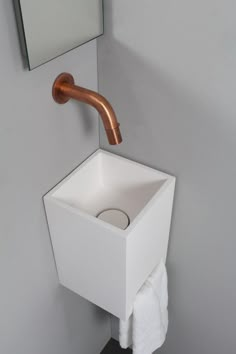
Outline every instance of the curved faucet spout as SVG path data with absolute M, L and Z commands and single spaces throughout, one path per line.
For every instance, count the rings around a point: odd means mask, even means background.
M 75 85 L 74 82 L 73 76 L 68 73 L 61 73 L 56 79 L 54 83 L 52 92 L 54 100 L 59 104 L 63 104 L 72 98 L 81 102 L 83 102 L 92 106 L 97 110 L 100 115 L 102 119 L 109 143 L 112 145 L 121 144 L 122 140 L 118 122 L 114 111 L 110 103 L 103 96 L 96 92 Z

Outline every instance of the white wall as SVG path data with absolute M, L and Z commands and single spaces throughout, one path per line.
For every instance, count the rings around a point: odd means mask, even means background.
M 236 166 L 235 162 L 236 144 L 236 106 L 235 102 L 236 86 L 236 6 L 233 0 L 181 0 L 177 1 L 163 0 L 105 0 L 105 36 L 99 39 L 99 81 L 100 91 L 112 102 L 120 121 L 124 141 L 115 152 L 176 175 L 178 180 L 168 262 L 170 301 L 170 326 L 166 345 L 158 352 L 169 354 L 234 354 L 236 349 L 235 323 L 235 303 L 236 295 L 235 272 L 236 263 L 235 258 L 236 241 L 235 232 Z M 103 130 L 101 128 L 101 145 L 109 150 L 114 151 L 107 143 Z
M 52 84 L 56 76 L 63 71 L 71 72 L 79 83 L 93 89 L 97 89 L 97 67 L 96 42 L 92 42 L 57 59 L 31 72 L 23 69 L 13 9 L 11 1 L 0 0 L 0 177 L 1 219 L 0 226 L 0 354 L 97 354 L 110 335 L 109 321 L 103 312 L 78 296 L 59 286 L 42 200 L 43 195 L 98 147 L 98 124 L 96 112 L 74 102 L 68 103 L 64 106 L 59 106 L 52 100 L 51 93 Z

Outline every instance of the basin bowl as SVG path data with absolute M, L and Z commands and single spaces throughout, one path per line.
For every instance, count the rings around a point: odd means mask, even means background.
M 160 260 L 166 260 L 175 185 L 175 178 L 169 175 L 130 160 L 102 150 L 98 150 L 43 197 L 44 201 L 53 248 L 60 282 L 64 286 L 121 319 L 127 319 L 132 312 L 133 302 L 138 291 Z M 128 215 L 131 224 L 124 230 L 97 217 L 101 212 L 108 209 L 117 209 Z

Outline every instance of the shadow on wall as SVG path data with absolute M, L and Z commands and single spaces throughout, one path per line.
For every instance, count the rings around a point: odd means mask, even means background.
M 84 131 L 88 134 L 93 130 L 94 114 L 94 109 L 92 108 L 88 105 L 87 104 L 76 101 L 70 100 L 71 103 L 72 101 L 74 105 L 77 105 L 78 109 L 78 116 L 81 121 L 84 127 Z M 83 117 L 83 119 L 82 119 L 79 117 Z
M 91 303 L 86 300 L 78 295 L 63 287 L 64 286 L 59 286 L 58 290 L 56 294 L 58 298 L 57 300 L 61 299 L 61 303 L 63 303 L 63 307 L 64 312 L 66 335 L 71 343 L 73 343 L 75 353 L 77 352 L 79 347 L 84 348 L 88 351 L 90 350 L 93 351 L 93 345 L 91 341 L 91 323 L 93 324 L 94 330 L 99 326 L 100 328 L 103 327 L 104 333 L 107 332 L 107 339 L 110 336 L 109 329 L 107 325 L 107 321 L 109 321 L 109 315 L 101 309 L 95 306 L 91 309 Z

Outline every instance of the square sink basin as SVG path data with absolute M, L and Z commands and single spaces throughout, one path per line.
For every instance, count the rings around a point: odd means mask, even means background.
M 133 302 L 137 293 L 149 275 L 162 258 L 165 262 L 167 251 L 175 185 L 174 177 L 130 160 L 99 149 L 46 195 L 44 201 L 57 268 L 60 283 L 95 304 L 123 320 L 127 319 L 132 312 Z M 100 219 L 103 212 L 116 210 L 120 213 L 122 220 L 111 217 Z

